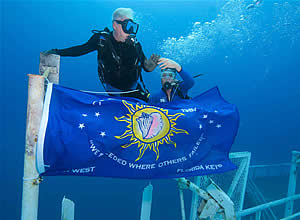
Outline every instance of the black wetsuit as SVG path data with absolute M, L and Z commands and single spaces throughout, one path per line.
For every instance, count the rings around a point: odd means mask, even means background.
M 74 57 L 83 55 L 91 52 L 97 50 L 98 54 L 98 72 L 99 76 L 103 83 L 107 84 L 122 91 L 126 91 L 133 90 L 137 88 L 137 81 L 141 75 L 141 71 L 144 66 L 145 56 L 142 50 L 141 44 L 138 42 L 133 45 L 128 44 L 116 41 L 111 32 L 106 28 L 106 34 L 100 33 L 94 33 L 90 39 L 84 44 L 64 49 L 55 49 L 55 53 L 61 56 L 70 56 Z M 132 96 L 138 98 L 142 98 L 135 94 L 130 94 L 121 96 Z

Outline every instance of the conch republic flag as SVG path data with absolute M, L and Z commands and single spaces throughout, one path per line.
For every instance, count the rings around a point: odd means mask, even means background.
M 139 179 L 172 178 L 204 175 L 225 172 L 237 168 L 229 159 L 229 151 L 237 133 L 239 121 L 239 116 L 236 106 L 228 103 L 221 96 L 217 87 L 213 88 L 202 94 L 190 100 L 152 105 L 134 98 L 110 97 L 88 92 L 79 91 L 49 83 L 46 94 L 42 118 L 37 145 L 37 169 L 40 174 L 48 176 L 57 175 L 91 176 Z

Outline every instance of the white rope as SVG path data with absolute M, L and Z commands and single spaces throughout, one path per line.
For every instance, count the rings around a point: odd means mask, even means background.
M 37 177 L 31 177 L 27 178 L 23 177 L 24 182 L 25 181 L 28 181 L 35 180 L 39 178 L 39 175 L 35 176 Z

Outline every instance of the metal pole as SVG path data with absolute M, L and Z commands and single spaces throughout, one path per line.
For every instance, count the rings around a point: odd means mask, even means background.
M 297 219 L 295 218 L 299 216 L 300 218 L 300 212 L 298 212 L 290 216 L 280 219 L 281 220 L 288 220 L 295 219 Z
M 255 220 L 261 220 L 261 217 L 262 211 L 257 211 L 259 212 L 256 212 Z
M 183 190 L 179 188 L 180 203 L 181 208 L 182 220 L 186 220 L 185 210 L 184 201 Z
M 37 75 L 33 75 L 29 74 L 28 93 L 27 115 L 26 128 L 26 140 L 24 162 L 23 192 L 22 199 L 22 211 L 21 220 L 37 220 L 38 207 L 39 179 L 39 175 L 36 169 L 36 147 L 37 137 L 40 125 L 42 115 L 44 92 L 44 77 Z
M 290 168 L 289 182 L 288 189 L 287 197 L 289 197 L 295 195 L 296 188 L 297 172 L 297 161 L 300 157 L 300 152 L 294 151 L 292 151 L 292 164 Z M 293 213 L 293 209 L 294 201 L 292 200 L 288 202 L 287 201 L 285 208 L 285 217 L 289 216 Z
M 68 199 L 64 196 L 62 202 L 62 211 L 61 220 L 74 220 L 75 204 L 72 200 Z
M 241 217 L 246 216 L 265 209 L 276 206 L 283 204 L 289 201 L 294 200 L 300 199 L 300 194 L 296 194 L 296 195 L 289 197 L 284 198 L 279 200 L 277 200 L 267 203 L 250 208 L 244 210 L 239 212 L 237 212 L 236 217 Z
M 198 194 L 194 192 L 193 192 L 191 205 L 190 216 L 190 220 L 195 220 L 197 217 L 197 211 L 199 204 L 199 200 L 200 198 Z M 195 185 L 199 186 L 200 185 L 201 177 L 202 176 L 196 176 L 194 179 Z
M 152 199 L 152 195 L 153 187 L 151 183 L 149 183 L 147 187 L 144 188 L 143 195 L 142 203 L 141 214 L 141 220 L 150 220 L 151 212 Z

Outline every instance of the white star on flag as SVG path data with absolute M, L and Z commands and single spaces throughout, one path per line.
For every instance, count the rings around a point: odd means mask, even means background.
M 214 121 L 212 120 L 210 120 L 209 123 L 210 124 L 214 123 Z
M 97 112 L 95 114 L 96 117 L 100 116 L 100 114 L 101 113 Z
M 87 117 L 89 115 L 86 114 L 82 114 L 83 117 Z
M 204 119 L 208 117 L 209 116 L 205 114 L 204 116 L 203 114 L 203 117 Z
M 201 130 L 203 128 L 202 124 L 200 124 L 199 127 Z
M 213 111 L 216 113 L 218 113 L 218 111 L 216 110 Z
M 102 131 L 100 132 L 100 136 L 104 137 L 105 135 L 106 137 L 106 133 Z
M 216 126 L 217 128 L 221 128 L 223 126 L 221 124 L 217 124 Z
M 84 123 L 80 123 L 78 127 L 78 128 L 83 129 L 85 127 Z

